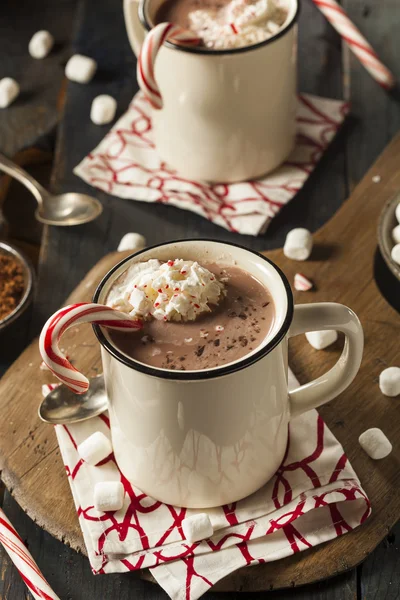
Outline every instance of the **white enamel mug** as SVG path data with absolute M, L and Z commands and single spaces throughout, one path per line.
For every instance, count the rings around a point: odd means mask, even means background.
M 159 50 L 155 64 L 155 78 L 163 100 L 163 108 L 151 110 L 155 144 L 160 157 L 186 179 L 228 182 L 242 181 L 258 177 L 274 169 L 286 159 L 293 148 L 295 139 L 297 31 L 298 0 L 288 0 L 288 17 L 276 35 L 258 44 L 241 48 L 214 51 L 198 47 L 183 47 L 167 41 Z M 156 12 L 163 0 L 124 0 L 125 21 L 131 46 L 138 56 L 146 32 L 152 28 Z
M 236 265 L 253 275 L 267 287 L 274 300 L 276 315 L 272 330 L 262 344 L 243 358 L 223 366 L 201 371 L 173 371 L 154 367 L 135 361 L 113 346 L 106 330 L 96 325 L 94 329 L 100 342 L 109 409 L 114 454 L 120 469 L 131 482 L 148 495 L 169 504 L 195 508 L 204 508 L 234 502 L 256 491 L 272 477 L 281 463 L 287 444 L 289 419 L 329 401 L 343 391 L 351 382 L 359 369 L 363 348 L 363 331 L 357 316 L 348 308 L 340 304 L 326 303 L 294 306 L 289 283 L 279 268 L 262 255 L 237 245 L 207 240 L 186 240 L 163 244 L 139 252 L 122 261 L 105 276 L 95 293 L 94 302 L 104 303 L 114 281 L 131 263 L 156 258 L 164 261 L 176 258 L 225 265 Z M 288 338 L 305 332 L 324 329 L 333 329 L 344 332 L 346 339 L 342 354 L 334 367 L 323 376 L 288 393 Z

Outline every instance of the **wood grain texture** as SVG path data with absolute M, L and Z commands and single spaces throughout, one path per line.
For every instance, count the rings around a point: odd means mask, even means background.
M 338 213 L 315 235 L 315 246 L 311 259 L 300 266 L 303 272 L 315 282 L 316 291 L 312 293 L 295 293 L 295 302 L 341 301 L 355 310 L 363 323 L 366 344 L 361 370 L 352 386 L 333 402 L 320 409 L 328 425 L 342 443 L 372 502 L 373 513 L 365 524 L 353 532 L 326 545 L 288 558 L 280 563 L 279 570 L 274 563 L 237 571 L 218 584 L 215 589 L 250 591 L 296 586 L 330 577 L 356 566 L 375 548 L 400 516 L 400 501 L 398 494 L 400 475 L 398 468 L 400 424 L 396 416 L 397 407 L 393 400 L 382 396 L 377 385 L 377 377 L 384 366 L 394 364 L 397 356 L 400 318 L 381 296 L 373 278 L 375 243 L 374 233 L 381 206 L 400 186 L 398 163 L 400 155 L 399 135 L 374 166 L 383 175 L 380 187 L 371 182 L 371 172 L 367 175 Z M 3 480 L 18 502 L 40 526 L 76 549 L 84 551 L 81 533 L 53 431 L 37 419 L 36 410 L 41 398 L 40 388 L 46 377 L 39 369 L 40 356 L 36 340 L 12 366 L 0 382 L 0 399 L 3 418 L 0 424 L 0 465 Z M 68 331 L 63 338 L 63 348 L 76 359 L 76 366 L 92 377 L 100 368 L 99 351 L 90 328 L 84 325 Z M 328 368 L 337 357 L 337 351 L 313 352 L 303 339 L 296 339 L 291 346 L 291 364 L 300 381 L 310 380 Z M 365 429 L 373 426 L 381 427 L 394 444 L 394 452 L 385 460 L 375 464 L 362 452 L 357 442 L 359 434 Z M 128 252 L 108 254 L 93 268 L 66 302 L 89 300 L 99 279 Z M 291 282 L 299 265 L 285 258 L 280 249 L 266 253 L 284 270 Z M 23 388 L 18 385 L 23 380 Z
M 21 89 L 20 95 L 9 108 L 0 110 L 1 151 L 12 157 L 20 150 L 34 144 L 39 137 L 52 131 L 56 126 L 59 119 L 59 112 L 57 108 L 57 99 L 64 76 L 64 66 L 70 52 L 69 43 L 77 0 L 60 0 L 56 3 L 48 2 L 13 2 L 13 0 L 2 0 L 0 17 L 0 54 L 2 58 L 0 68 L 0 78 L 7 76 L 16 79 Z M 35 60 L 28 54 L 28 43 L 34 33 L 41 29 L 48 29 L 54 36 L 57 43 L 49 56 L 42 60 Z

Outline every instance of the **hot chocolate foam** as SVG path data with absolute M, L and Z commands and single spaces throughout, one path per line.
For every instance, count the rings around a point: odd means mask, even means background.
M 164 263 L 154 259 L 148 261 L 132 264 L 119 280 L 115 282 L 107 298 L 107 305 L 127 313 L 136 318 L 148 319 L 152 317 L 158 320 L 171 321 L 193 321 L 200 315 L 211 311 L 213 306 L 217 305 L 225 293 L 224 284 L 218 280 L 214 274 L 194 261 L 186 261 L 181 259 L 171 260 Z
M 157 22 L 168 21 L 182 26 L 197 34 L 202 39 L 205 46 L 214 49 L 236 48 L 254 44 L 263 41 L 276 34 L 287 18 L 287 7 L 282 0 L 201 0 L 167 0 L 161 7 L 156 18 Z
M 205 370 L 233 362 L 256 350 L 267 338 L 273 325 L 275 312 L 273 300 L 267 289 L 252 275 L 235 266 L 222 266 L 206 263 L 205 267 L 219 279 L 224 281 L 226 293 L 215 308 L 211 312 L 203 313 L 197 320 L 179 322 L 151 319 L 144 321 L 143 329 L 139 335 L 109 330 L 108 334 L 113 344 L 122 352 L 137 361 L 158 368 L 174 370 Z

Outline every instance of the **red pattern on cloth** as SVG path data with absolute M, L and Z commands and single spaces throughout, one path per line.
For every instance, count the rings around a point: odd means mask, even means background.
M 229 184 L 210 184 L 184 179 L 157 156 L 152 137 L 151 106 L 140 91 L 133 99 L 129 108 L 95 149 L 75 168 L 74 173 L 90 184 L 113 195 L 140 201 L 168 204 L 192 211 L 213 222 L 233 232 L 254 235 L 264 232 L 270 221 L 294 196 L 301 189 L 340 127 L 349 109 L 348 104 L 342 101 L 326 99 L 306 94 L 299 95 L 298 104 L 296 146 L 287 161 L 272 173 L 258 180 Z
M 130 483 L 119 470 L 112 454 L 96 468 L 82 462 L 77 453 L 76 446 L 96 430 L 110 436 L 108 415 L 70 426 L 56 426 L 56 431 L 93 571 L 97 573 L 123 572 L 150 567 L 154 576 L 174 600 L 196 600 L 220 579 L 240 567 L 275 560 L 302 551 L 346 533 L 364 522 L 370 513 L 370 503 L 341 446 L 316 411 L 312 410 L 290 421 L 288 446 L 282 464 L 271 481 L 253 495 L 233 504 L 199 511 L 166 505 L 146 495 Z M 98 481 L 117 480 L 122 481 L 125 491 L 124 506 L 119 512 L 98 513 L 93 506 L 94 486 Z M 182 529 L 182 519 L 197 512 L 207 512 L 215 529 L 211 539 L 193 543 L 186 542 Z

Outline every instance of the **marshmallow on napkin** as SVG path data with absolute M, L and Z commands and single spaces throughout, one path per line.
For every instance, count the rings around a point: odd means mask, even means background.
M 304 94 L 299 95 L 297 117 L 297 143 L 287 161 L 271 173 L 257 180 L 228 184 L 211 184 L 183 179 L 159 158 L 154 146 L 151 117 L 152 108 L 140 91 L 133 99 L 128 111 L 117 122 L 98 146 L 74 169 L 74 173 L 95 187 L 119 197 L 142 201 L 168 204 L 192 211 L 229 230 L 243 234 L 257 235 L 265 231 L 270 221 L 295 195 L 303 186 L 341 125 L 348 111 L 348 106 L 345 102 Z
M 335 538 L 362 524 L 370 513 L 369 501 L 341 446 L 314 409 L 290 421 L 290 440 L 283 463 L 271 481 L 253 495 L 234 504 L 210 509 L 186 509 L 166 505 L 151 498 L 132 485 L 120 473 L 112 457 L 97 468 L 81 461 L 75 447 L 97 430 L 110 437 L 108 416 L 104 414 L 90 420 L 67 426 L 56 426 L 56 432 L 92 568 L 95 573 L 124 572 L 141 568 L 151 568 L 152 574 L 173 600 L 196 600 L 221 578 L 241 567 L 280 559 Z M 125 494 L 124 507 L 110 516 L 97 512 L 92 503 L 95 485 L 106 481 L 122 482 Z M 210 536 L 197 542 L 186 539 L 184 531 L 194 534 L 193 520 L 199 524 L 199 514 L 202 526 L 201 533 Z M 206 443 L 198 433 L 189 431 L 187 435 L 189 444 Z M 150 447 L 141 454 L 137 445 L 137 453 L 132 459 L 145 460 Z M 154 477 L 169 477 L 154 463 Z M 299 385 L 289 370 L 289 388 Z M 154 451 L 163 452 L 161 440 Z M 229 452 L 231 447 L 223 447 L 220 452 Z

